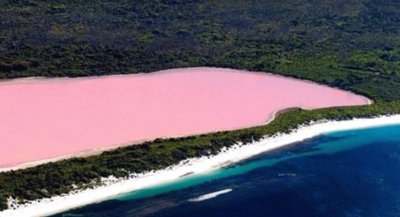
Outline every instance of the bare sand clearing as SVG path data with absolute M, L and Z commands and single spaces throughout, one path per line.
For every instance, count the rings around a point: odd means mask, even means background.
M 367 98 L 347 92 L 308 82 L 262 73 L 254 73 L 228 69 L 210 68 L 188 68 L 161 71 L 157 73 L 133 75 L 125 75 L 72 79 L 22 79 L 0 82 L 0 168 L 9 167 L 28 162 L 59 157 L 112 146 L 162 137 L 172 137 L 248 127 L 262 124 L 272 119 L 276 112 L 285 108 L 298 107 L 309 109 L 338 106 L 362 105 L 370 102 Z

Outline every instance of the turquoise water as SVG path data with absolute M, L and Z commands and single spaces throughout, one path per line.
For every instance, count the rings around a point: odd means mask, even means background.
M 267 153 L 253 158 L 236 165 L 209 173 L 189 176 L 175 182 L 126 194 L 112 200 L 88 206 L 62 214 L 66 217 L 70 214 L 81 216 L 200 216 L 208 215 L 220 217 L 222 212 L 231 216 L 294 216 L 352 216 L 378 216 L 373 210 L 361 215 L 357 214 L 376 205 L 376 210 L 382 213 L 383 206 L 385 211 L 400 210 L 400 196 L 391 194 L 391 202 L 363 194 L 371 191 L 378 195 L 386 193 L 385 188 L 400 194 L 400 126 L 388 126 L 384 127 L 331 133 L 314 138 L 277 151 Z M 189 199 L 224 189 L 233 189 L 229 193 L 197 203 L 188 202 Z M 390 212 L 386 216 L 400 216 Z M 364 180 L 363 176 L 372 178 Z M 311 203 L 320 204 L 314 207 Z M 360 188 L 365 191 L 356 192 Z M 347 195 L 345 199 L 341 197 Z

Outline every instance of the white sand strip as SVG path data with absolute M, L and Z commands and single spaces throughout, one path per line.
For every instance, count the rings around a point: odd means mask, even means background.
M 177 165 L 159 171 L 142 174 L 132 174 L 132 177 L 127 179 L 118 179 L 111 177 L 104 180 L 104 185 L 93 189 L 89 189 L 51 198 L 34 201 L 28 204 L 20 205 L 13 209 L 10 209 L 0 212 L 0 217 L 16 216 L 20 217 L 43 216 L 59 213 L 74 208 L 106 200 L 125 193 L 166 183 L 176 180 L 187 174 L 196 174 L 210 172 L 228 164 L 234 163 L 268 151 L 283 147 L 321 134 L 330 132 L 365 128 L 389 125 L 400 124 L 400 115 L 394 115 L 390 116 L 384 116 L 368 119 L 357 119 L 342 121 L 320 121 L 301 126 L 297 129 L 288 134 L 280 134 L 252 143 L 240 146 L 240 144 L 224 150 L 219 154 L 215 156 L 198 158 L 186 160 Z M 15 203 L 10 200 L 10 204 Z

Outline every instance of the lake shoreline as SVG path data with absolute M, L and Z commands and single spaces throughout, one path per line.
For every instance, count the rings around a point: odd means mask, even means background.
M 121 179 L 117 179 L 113 177 L 106 178 L 102 180 L 103 185 L 90 189 L 76 191 L 66 195 L 43 199 L 34 201 L 30 203 L 21 205 L 16 205 L 14 200 L 9 200 L 9 207 L 15 207 L 0 212 L 0 216 L 39 216 L 55 214 L 86 205 L 99 202 L 110 199 L 122 194 L 171 182 L 186 176 L 210 172 L 226 166 L 231 165 L 269 151 L 276 150 L 293 144 L 325 133 L 374 127 L 389 125 L 400 124 L 400 115 L 391 115 L 389 116 L 381 116 L 373 118 L 366 118 L 341 121 L 332 121 L 324 120 L 313 122 L 307 125 L 301 125 L 296 129 L 287 134 L 278 133 L 273 136 L 263 138 L 259 141 L 246 144 L 238 144 L 228 149 L 223 148 L 219 154 L 213 156 L 189 159 L 183 161 L 178 164 L 159 171 L 153 171 L 142 174 L 131 174 L 129 178 Z

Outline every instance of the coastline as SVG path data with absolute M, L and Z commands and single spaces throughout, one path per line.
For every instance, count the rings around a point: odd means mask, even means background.
M 366 118 L 341 121 L 331 121 L 323 120 L 311 123 L 307 125 L 301 125 L 295 130 L 287 134 L 277 134 L 273 136 L 264 138 L 259 141 L 243 145 L 238 144 L 228 149 L 224 149 L 218 154 L 213 156 L 189 159 L 181 162 L 177 165 L 172 166 L 162 170 L 149 172 L 142 174 L 132 174 L 129 178 L 121 179 L 110 177 L 103 180 L 103 185 L 92 189 L 80 190 L 61 196 L 34 201 L 28 204 L 20 205 L 10 209 L 0 212 L 0 217 L 13 215 L 22 217 L 27 216 L 37 216 L 50 215 L 62 212 L 89 204 L 103 201 L 125 193 L 162 184 L 168 183 L 188 175 L 205 173 L 210 172 L 225 166 L 230 165 L 263 153 L 269 151 L 278 149 L 325 133 L 382 126 L 389 125 L 400 124 L 400 115 L 392 115 L 388 116 L 381 116 L 373 118 Z M 12 199 L 8 202 L 12 203 Z

